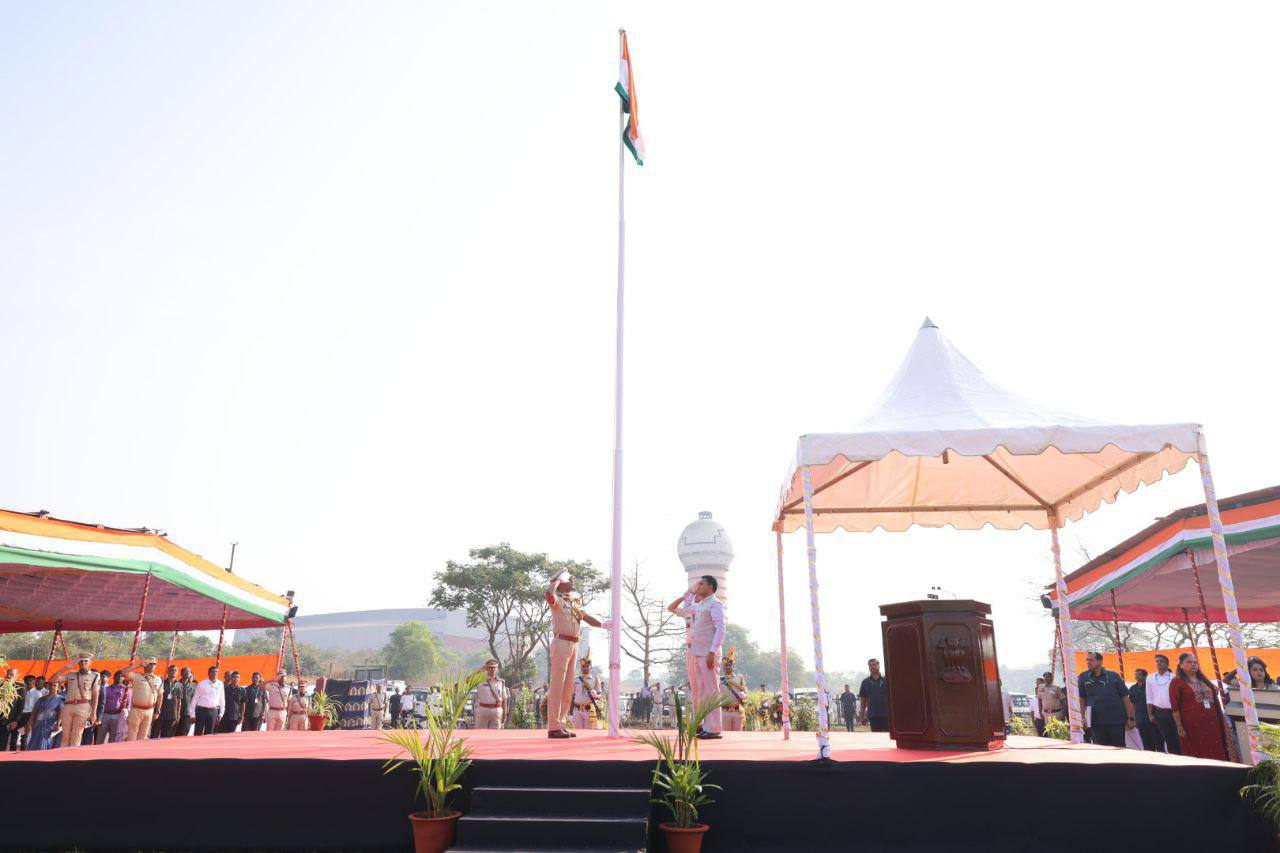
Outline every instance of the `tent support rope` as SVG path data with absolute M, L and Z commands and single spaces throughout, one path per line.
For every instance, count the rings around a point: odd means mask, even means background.
M 803 499 L 804 503 L 807 553 L 814 652 L 815 677 L 817 692 L 819 759 L 830 759 L 829 724 L 829 700 L 822 647 L 818 576 L 817 577 L 812 478 L 810 467 L 804 465 L 802 472 Z M 787 654 L 784 648 L 781 653 Z
M 1050 659 L 1050 675 L 1053 676 L 1058 665 L 1060 653 L 1059 641 L 1060 639 L 1058 629 L 1055 622 L 1054 628 L 1052 645 Z
M 277 662 L 277 671 L 280 671 L 284 669 L 284 657 L 286 642 L 286 630 L 287 620 L 285 625 L 281 626 L 280 642 L 279 646 Z
M 1206 602 L 1198 572 L 1198 566 L 1193 550 L 1189 548 L 1185 550 L 1190 560 L 1193 577 L 1205 624 L 1206 634 L 1206 640 L 1209 648 L 1214 670 L 1214 674 L 1217 681 L 1220 693 L 1224 691 L 1220 665 L 1212 635 L 1211 624 Z
M 286 627 L 292 652 L 293 661 L 295 669 L 295 676 L 300 689 L 302 683 L 300 670 L 298 653 L 291 620 L 286 620 Z
M 1247 658 L 1227 547 L 1207 450 L 1207 443 L 1202 430 L 1198 435 L 1198 459 L 1218 576 L 1231 646 L 1239 675 L 1240 694 L 1246 721 L 1251 762 L 1255 765 L 1264 759 L 1260 737 L 1260 725 L 1252 683 L 1247 663 Z
M 223 650 L 226 626 L 228 614 L 228 606 L 224 604 L 220 628 L 218 643 L 215 658 L 215 666 L 220 666 L 220 661 Z
M 790 713 L 788 661 L 785 616 L 785 602 L 783 560 L 783 542 L 781 530 L 775 531 L 777 560 L 780 640 L 780 661 L 782 732 L 784 740 L 790 740 Z
M 1124 650 L 1122 640 L 1115 593 L 1113 588 L 1111 591 L 1111 603 L 1115 636 L 1115 642 L 1118 659 L 1119 672 L 1123 681 L 1126 677 L 1124 661 Z
M 60 639 L 62 639 L 64 652 L 66 648 L 65 639 L 62 638 L 62 624 L 60 619 L 55 624 L 55 630 L 51 642 L 51 646 L 41 676 L 47 678 L 49 665 L 50 665 L 58 645 Z
M 141 598 L 137 625 L 134 636 L 129 659 L 130 665 L 136 661 L 144 621 L 145 613 L 149 592 L 149 587 L 151 579 L 151 573 L 149 572 L 145 575 Z
M 1058 604 L 1058 621 L 1063 662 L 1063 677 L 1068 703 L 1068 717 L 1071 742 L 1083 743 L 1082 717 L 1078 681 L 1075 675 L 1075 650 L 1071 624 L 1066 580 L 1062 567 L 1058 529 L 1061 523 L 1056 509 L 1047 512 L 1051 538 L 1051 546 L 1054 564 Z

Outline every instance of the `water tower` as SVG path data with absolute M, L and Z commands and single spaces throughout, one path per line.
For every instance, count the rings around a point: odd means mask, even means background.
M 697 578 L 707 574 L 715 577 L 718 583 L 718 597 L 728 610 L 729 587 L 727 573 L 734 556 L 732 544 L 723 526 L 712 519 L 712 513 L 703 511 L 699 513 L 698 519 L 685 527 L 677 542 L 677 552 L 690 584 Z

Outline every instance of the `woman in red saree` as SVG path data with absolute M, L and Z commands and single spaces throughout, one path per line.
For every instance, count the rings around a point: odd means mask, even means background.
M 1170 706 L 1181 742 L 1181 755 L 1226 761 L 1230 760 L 1225 735 L 1226 727 L 1217 692 L 1207 678 L 1200 672 L 1196 657 L 1190 653 L 1184 653 L 1179 656 L 1177 672 L 1178 677 L 1171 680 L 1169 687 Z

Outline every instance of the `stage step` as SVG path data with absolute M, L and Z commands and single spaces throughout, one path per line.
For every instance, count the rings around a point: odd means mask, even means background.
M 455 850 L 476 853 L 483 851 L 580 851 L 609 851 L 613 853 L 643 851 L 647 845 L 650 790 L 641 788 L 527 788 L 493 786 L 478 786 L 471 791 L 471 811 L 459 820 Z

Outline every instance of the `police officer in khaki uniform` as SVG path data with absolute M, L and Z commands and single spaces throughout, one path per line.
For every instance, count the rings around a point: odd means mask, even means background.
M 308 717 L 309 705 L 305 692 L 305 682 L 299 680 L 297 690 L 289 697 L 288 706 L 288 729 L 305 731 L 309 729 L 309 721 Z
M 574 681 L 574 687 L 572 721 L 574 728 L 584 730 L 594 728 L 599 712 L 598 698 L 600 690 L 599 682 L 591 673 L 592 661 L 588 655 L 579 660 L 580 671 Z
M 266 713 L 267 731 L 279 731 L 284 730 L 286 726 L 288 707 L 288 692 L 285 685 L 285 674 L 283 670 L 278 673 L 275 681 L 267 684 L 265 688 L 267 699 L 267 708 Z
M 747 694 L 745 679 L 737 673 L 735 665 L 736 647 L 731 647 L 723 653 L 722 664 L 723 672 L 720 678 L 720 690 L 722 697 L 722 731 L 743 731 L 744 705 Z
M 84 653 L 78 656 L 76 671 L 67 675 L 73 664 L 67 663 L 50 678 L 50 682 L 66 681 L 67 687 L 64 705 L 60 718 L 60 725 L 62 729 L 61 747 L 80 746 L 86 725 L 97 725 L 96 711 L 99 693 L 102 687 L 100 674 L 89 669 L 93 658 L 92 654 Z
M 509 709 L 510 693 L 503 679 L 498 676 L 499 662 L 495 659 L 490 659 L 485 663 L 486 680 L 479 685 L 476 692 L 474 703 L 475 724 L 477 729 L 502 729 Z
M 158 662 L 155 658 L 148 658 L 144 662 L 134 663 L 122 669 L 121 673 L 127 675 L 142 666 L 145 671 L 129 676 L 132 698 L 127 720 L 127 741 L 144 740 L 148 738 L 152 721 L 163 689 L 162 680 L 153 673 Z
M 548 692 L 548 737 L 558 739 L 575 737 L 571 732 L 566 731 L 567 719 L 573 696 L 574 682 L 571 666 L 578 647 L 580 624 L 584 621 L 593 626 L 611 630 L 611 621 L 603 622 L 582 611 L 580 600 L 574 596 L 571 575 L 566 571 L 551 579 L 545 595 L 552 617 L 551 661 Z
M 382 730 L 384 726 L 387 706 L 387 699 L 383 683 L 377 683 L 369 699 L 369 711 L 373 730 Z

